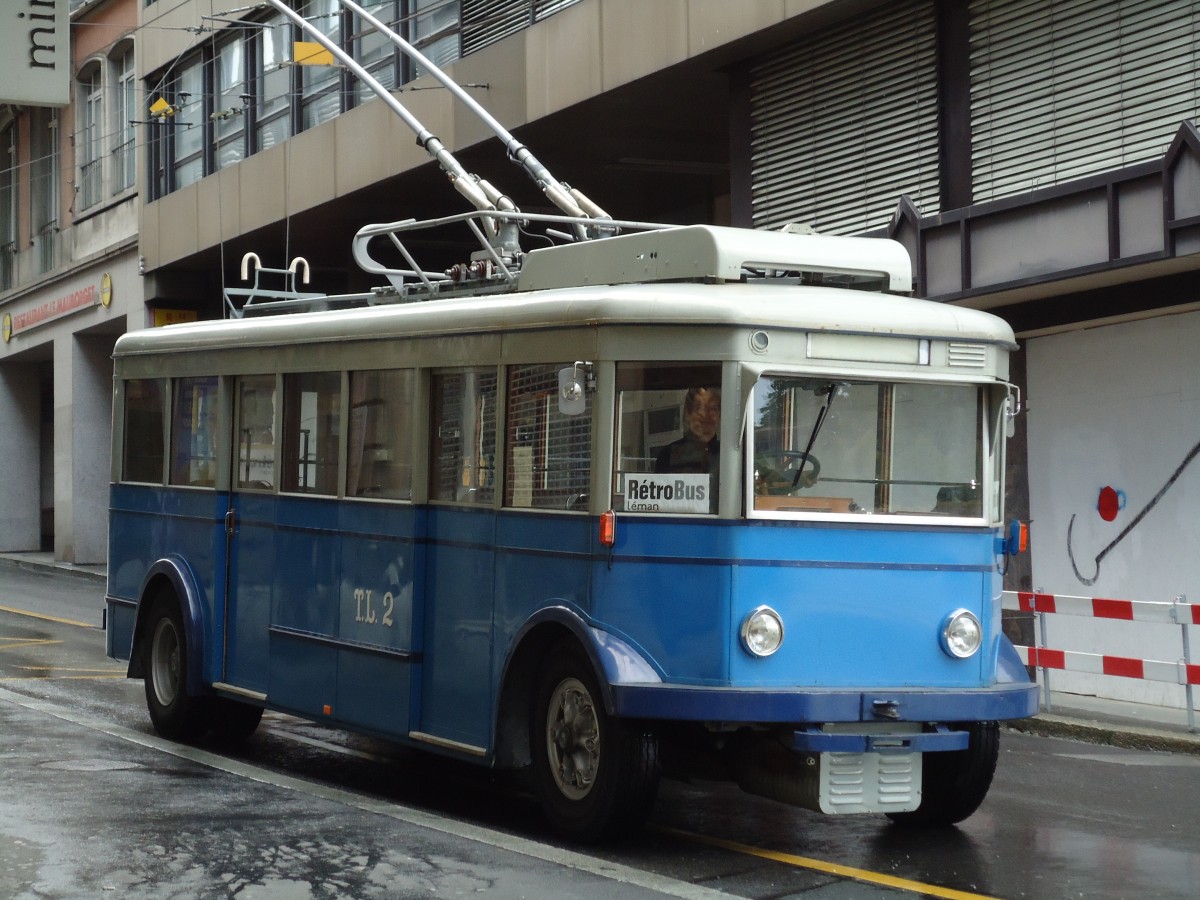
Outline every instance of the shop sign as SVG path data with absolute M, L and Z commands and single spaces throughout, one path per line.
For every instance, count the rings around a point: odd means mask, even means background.
M 4 314 L 3 325 L 3 337 L 6 343 L 15 335 L 63 317 L 79 310 L 96 306 L 99 301 L 100 292 L 93 283 L 77 290 L 43 302 L 27 309 Z

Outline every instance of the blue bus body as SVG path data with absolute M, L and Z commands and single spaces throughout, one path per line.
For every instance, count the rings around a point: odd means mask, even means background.
M 826 812 L 886 812 L 899 820 L 957 822 L 982 802 L 996 759 L 995 723 L 1036 713 L 1037 693 L 1000 626 L 1001 580 L 1012 539 L 1000 523 L 1005 357 L 1012 333 L 987 314 L 812 288 L 769 294 L 749 313 L 744 287 L 675 285 L 641 301 L 636 288 L 566 292 L 557 314 L 547 297 L 413 309 L 285 316 L 257 324 L 204 323 L 125 337 L 118 343 L 106 649 L 146 683 L 151 715 L 160 731 L 195 739 L 224 714 L 253 727 L 261 709 L 273 709 L 500 768 L 533 768 L 547 787 L 550 819 L 570 835 L 593 837 L 646 812 L 658 771 L 734 779 L 747 790 Z M 273 405 L 310 358 L 341 387 L 322 407 L 330 421 L 346 422 L 355 369 L 411 368 L 413 469 L 423 471 L 403 500 L 350 496 L 347 426 L 334 427 L 336 485 L 320 495 L 277 487 L 279 471 L 298 465 L 305 491 L 318 463 L 278 448 L 253 461 L 237 431 L 242 378 L 271 384 Z M 680 429 L 676 386 L 652 371 L 653 347 L 674 340 L 670 378 L 710 371 L 726 387 L 719 467 L 687 483 L 719 492 L 719 503 L 658 514 L 622 508 L 623 478 L 654 479 L 647 460 Z M 202 409 L 197 398 L 161 400 L 163 445 L 147 470 L 130 468 L 139 441 L 128 397 L 152 380 L 165 398 L 179 376 L 219 380 L 213 434 L 215 472 L 193 486 L 177 483 L 172 414 L 192 430 Z M 490 386 L 517 372 L 526 351 L 534 361 L 591 359 L 599 378 L 587 388 L 588 432 L 546 400 L 536 428 L 513 424 L 489 445 Z M 892 468 L 836 472 L 854 422 L 887 422 L 861 453 L 900 458 L 918 430 L 909 422 L 920 401 L 936 412 L 947 396 L 961 400 L 959 436 L 937 436 L 959 472 L 929 475 L 925 448 L 909 452 L 910 475 L 890 481 Z M 470 430 L 487 498 L 435 498 L 438 450 Z M 467 395 L 453 428 L 431 422 L 430 381 L 447 369 L 488 373 Z M 594 746 L 598 734 L 621 743 L 623 758 L 596 753 L 584 775 L 545 768 L 543 742 Z M 833 513 L 815 511 L 800 481 L 814 443 L 826 464 Z M 551 465 L 588 471 L 563 506 L 536 509 L 525 494 L 554 490 Z M 775 497 L 751 449 L 804 458 Z M 583 434 L 584 448 L 537 456 L 551 427 Z M 779 624 L 774 643 L 760 653 L 746 631 L 761 609 Z M 974 622 L 976 643 L 963 653 L 947 645 L 954 620 Z M 955 371 L 942 350 L 954 341 L 973 369 Z M 934 494 L 967 505 L 952 512 L 928 513 Z M 586 721 L 537 720 L 576 709 L 576 699 L 587 708 Z M 837 301 L 839 324 L 801 301 Z M 841 420 L 817 442 L 822 419 L 836 404 Z M 285 338 L 307 343 L 303 353 L 273 348 Z M 810 432 L 806 404 L 824 404 Z M 900 303 L 891 332 L 879 323 Z

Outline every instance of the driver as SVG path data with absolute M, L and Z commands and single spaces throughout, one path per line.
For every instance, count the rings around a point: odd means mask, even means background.
M 687 430 L 682 437 L 664 447 L 657 457 L 654 469 L 655 473 L 709 473 L 715 476 L 719 468 L 720 443 L 719 438 L 721 392 L 719 388 L 694 387 L 688 390 L 684 404 L 684 417 Z

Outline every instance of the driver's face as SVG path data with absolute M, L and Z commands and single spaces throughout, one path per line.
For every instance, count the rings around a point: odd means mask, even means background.
M 701 389 L 696 392 L 693 403 L 686 414 L 686 419 L 689 429 L 699 438 L 705 442 L 711 441 L 716 435 L 720 422 L 720 390 Z

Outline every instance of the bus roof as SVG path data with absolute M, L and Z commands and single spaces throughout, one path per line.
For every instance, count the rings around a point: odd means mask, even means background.
M 118 339 L 114 356 L 212 350 L 227 347 L 266 347 L 334 341 L 396 339 L 426 336 L 624 325 L 673 325 L 775 328 L 798 331 L 975 341 L 1016 349 L 1013 331 L 1005 321 L 989 313 L 930 301 L 849 289 L 809 286 L 733 283 L 719 284 L 659 283 L 591 286 L 458 299 L 378 305 L 355 309 L 297 313 L 248 319 L 210 320 L 131 332 Z

